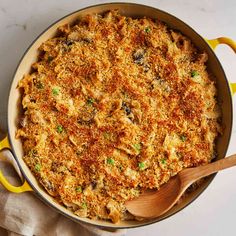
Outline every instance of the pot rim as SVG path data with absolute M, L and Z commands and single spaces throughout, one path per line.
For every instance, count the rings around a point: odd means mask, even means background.
M 172 18 L 176 21 L 178 21 L 185 25 L 191 30 L 193 34 L 197 35 L 205 43 L 205 47 L 207 47 L 211 50 L 217 61 L 221 70 L 222 70 L 227 87 L 228 92 L 230 93 L 230 87 L 226 75 L 222 66 L 219 60 L 215 54 L 213 50 L 207 43 L 201 35 L 196 32 L 193 28 L 183 21 L 177 17 L 167 12 L 155 7 L 143 4 L 128 2 L 107 2 L 109 3 L 104 3 L 92 5 L 86 6 L 88 7 L 81 8 L 66 15 L 53 22 L 34 39 L 27 48 L 21 57 L 12 77 L 11 84 L 8 94 L 9 94 L 8 99 L 7 122 L 7 127 L 9 135 L 8 137 L 13 155 L 24 177 L 29 184 L 32 188 L 34 192 L 37 196 L 39 198 L 46 204 L 61 214 L 77 223 L 81 223 L 102 228 L 113 229 L 129 229 L 141 227 L 150 225 L 166 219 L 178 213 L 184 209 L 189 205 L 195 201 L 207 188 L 213 180 L 218 173 L 213 174 L 208 177 L 208 182 L 199 193 L 194 196 L 186 205 L 179 209 L 169 215 L 162 217 L 163 218 L 152 219 L 149 221 L 140 221 L 140 224 L 134 225 L 128 226 L 130 225 L 124 226 L 118 226 L 114 224 L 114 226 L 108 226 L 104 225 L 94 222 L 87 222 L 83 221 L 83 218 L 79 219 L 76 215 L 72 216 L 62 211 L 55 205 L 41 195 L 23 169 L 19 161 L 19 157 L 16 154 L 14 148 L 14 143 L 13 139 L 10 134 L 11 126 L 8 118 L 9 116 L 9 110 L 10 92 L 13 88 L 12 89 L 12 84 L 15 79 L 16 74 L 20 66 L 22 61 L 34 43 L 46 32 L 57 23 L 66 18 L 72 15 L 81 11 L 89 9 L 95 7 L 113 5 L 127 5 L 138 6 L 148 8 L 157 11 L 161 12 L 166 15 Z M 233 116 L 233 112 L 231 112 L 230 119 L 231 119 L 230 129 L 229 135 L 224 155 L 225 157 L 230 141 L 232 132 Z M 230 96 L 230 104 L 231 108 L 233 107 L 232 100 L 232 96 Z

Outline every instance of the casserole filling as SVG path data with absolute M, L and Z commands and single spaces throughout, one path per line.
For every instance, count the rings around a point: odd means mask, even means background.
M 135 218 L 127 212 L 124 205 L 125 201 L 134 198 L 147 189 L 157 189 L 184 168 L 203 165 L 211 161 L 215 155 L 215 138 L 222 131 L 218 121 L 221 115 L 216 99 L 217 93 L 213 77 L 206 69 L 207 53 L 199 52 L 189 39 L 180 33 L 170 29 L 163 22 L 146 18 L 134 19 L 120 15 L 117 11 L 111 11 L 101 15 L 87 15 L 74 24 L 59 27 L 57 36 L 44 42 L 40 47 L 39 60 L 32 65 L 32 72 L 26 75 L 19 83 L 19 87 L 22 91 L 22 103 L 24 114 L 16 136 L 22 140 L 24 151 L 24 160 L 40 183 L 54 199 L 81 217 L 110 220 L 114 222 Z

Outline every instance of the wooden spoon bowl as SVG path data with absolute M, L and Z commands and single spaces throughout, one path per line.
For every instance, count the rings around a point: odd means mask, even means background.
M 126 209 L 132 214 L 139 217 L 148 218 L 154 218 L 164 214 L 169 210 L 175 205 L 186 190 L 190 185 L 199 179 L 219 171 L 236 165 L 236 154 L 235 154 L 227 158 L 222 159 L 206 165 L 193 168 L 188 168 L 183 170 L 176 175 L 172 178 L 158 190 L 154 191 L 147 191 L 142 194 L 137 198 L 126 202 Z

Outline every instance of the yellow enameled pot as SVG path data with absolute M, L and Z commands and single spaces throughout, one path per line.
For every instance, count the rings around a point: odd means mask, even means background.
M 23 185 L 18 187 L 12 186 L 6 179 L 0 170 L 0 182 L 10 191 L 17 193 L 28 191 L 32 191 L 47 204 L 69 218 L 75 221 L 87 223 L 103 227 L 116 228 L 126 228 L 142 226 L 156 222 L 168 217 L 181 210 L 199 196 L 210 183 L 215 175 L 212 175 L 205 179 L 199 188 L 191 193 L 181 202 L 164 215 L 160 217 L 143 221 L 123 221 L 116 224 L 106 221 L 83 218 L 75 215 L 70 211 L 53 200 L 43 189 L 38 183 L 33 175 L 22 159 L 23 155 L 22 145 L 20 140 L 15 138 L 20 111 L 21 96 L 16 84 L 22 79 L 23 75 L 29 73 L 31 68 L 32 63 L 37 62 L 38 49 L 41 44 L 48 39 L 56 35 L 56 29 L 60 26 L 67 23 L 71 23 L 82 16 L 91 13 L 102 13 L 107 10 L 118 9 L 121 14 L 133 17 L 145 17 L 156 18 L 167 23 L 172 28 L 178 30 L 191 39 L 193 43 L 197 46 L 199 50 L 207 52 L 209 57 L 208 64 L 209 70 L 215 75 L 218 92 L 218 99 L 221 105 L 222 113 L 222 121 L 225 128 L 222 136 L 218 138 L 216 146 L 218 154 L 218 159 L 224 158 L 227 150 L 231 135 L 233 114 L 232 101 L 232 96 L 236 91 L 236 83 L 229 83 L 226 78 L 224 71 L 213 50 L 218 44 L 228 44 L 236 53 L 236 43 L 231 39 L 223 37 L 211 40 L 207 40 L 203 38 L 190 27 L 177 18 L 167 13 L 152 7 L 130 3 L 109 3 L 89 7 L 79 10 L 64 17 L 52 25 L 41 34 L 32 44 L 24 54 L 17 68 L 13 78 L 9 95 L 8 108 L 8 136 L 0 142 L 0 150 L 5 148 L 9 149 L 13 153 L 15 160 L 21 171 L 25 179 Z

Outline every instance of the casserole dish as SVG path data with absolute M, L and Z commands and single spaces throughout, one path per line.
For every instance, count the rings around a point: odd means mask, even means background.
M 118 9 L 121 14 L 133 17 L 144 17 L 157 18 L 166 23 L 173 29 L 178 30 L 192 40 L 199 50 L 206 51 L 209 57 L 208 64 L 209 70 L 213 72 L 216 79 L 216 86 L 218 90 L 218 100 L 221 105 L 222 111 L 222 121 L 225 128 L 222 136 L 218 138 L 216 146 L 219 159 L 224 157 L 226 153 L 230 138 L 232 126 L 232 97 L 230 85 L 232 89 L 232 93 L 236 91 L 236 84 L 229 84 L 222 68 L 217 58 L 209 45 L 214 49 L 219 43 L 224 43 L 230 45 L 236 52 L 236 46 L 234 41 L 226 38 L 220 38 L 212 40 L 205 40 L 192 29 L 180 20 L 164 12 L 148 6 L 128 3 L 114 3 L 110 4 L 105 4 L 89 7 L 75 12 L 61 19 L 51 26 L 36 39 L 26 52 L 21 60 L 15 73 L 9 95 L 8 110 L 8 137 L 3 140 L 0 145 L 0 149 L 5 148 L 11 148 L 17 162 L 26 180 L 21 187 L 15 187 L 10 185 L 0 172 L 0 180 L 5 187 L 9 190 L 15 192 L 33 191 L 46 203 L 73 220 L 91 224 L 103 227 L 124 228 L 134 227 L 156 222 L 165 218 L 173 214 L 182 209 L 198 196 L 208 185 L 214 177 L 213 175 L 205 179 L 199 188 L 191 193 L 181 202 L 164 215 L 155 219 L 142 221 L 123 221 L 115 225 L 106 221 L 97 221 L 79 217 L 74 214 L 53 200 L 40 186 L 23 160 L 23 151 L 21 141 L 15 138 L 20 112 L 19 108 L 21 99 L 21 95 L 17 85 L 23 75 L 29 73 L 31 68 L 32 63 L 37 61 L 38 49 L 42 42 L 56 35 L 56 29 L 60 26 L 65 24 L 74 22 L 78 18 L 87 14 L 98 13 L 102 13 L 107 10 Z

